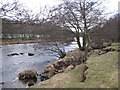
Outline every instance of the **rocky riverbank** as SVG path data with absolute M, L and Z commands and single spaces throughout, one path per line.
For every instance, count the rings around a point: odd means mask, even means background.
M 50 64 L 51 65 L 46 66 L 43 73 L 39 74 L 38 75 L 41 77 L 39 77 L 41 81 L 45 81 L 45 80 L 49 79 L 55 75 L 59 73 L 66 72 L 67 72 L 73 69 L 78 65 L 82 64 L 84 62 L 85 62 L 86 59 L 84 57 L 82 52 L 78 49 L 75 49 L 77 50 L 67 52 L 67 55 L 63 58 Z M 37 78 L 37 73 L 38 72 L 34 69 L 35 70 L 31 69 L 30 70 L 26 70 L 22 72 L 20 72 L 18 76 L 20 81 L 21 79 L 23 82 L 26 81 L 31 81 L 31 79 Z M 88 69 L 86 68 L 88 68 L 86 64 L 84 64 L 81 66 L 81 74 L 80 81 L 83 82 L 86 78 L 86 76 L 84 72 Z
M 47 80 L 45 80 L 35 85 L 30 88 L 113 88 L 111 87 L 117 88 L 118 86 L 118 67 L 117 68 L 118 62 L 118 57 L 117 57 L 119 52 L 118 48 L 118 44 L 112 44 L 112 45 L 101 50 L 100 49 L 94 50 L 95 52 L 99 53 L 103 51 L 105 52 L 101 54 L 91 54 L 91 55 L 88 59 L 86 63 L 88 64 L 86 65 L 85 63 L 84 65 L 80 63 L 78 65 L 78 62 L 82 61 L 82 52 L 79 52 L 76 50 L 72 52 L 68 52 L 68 54 L 65 58 L 67 59 L 64 59 L 64 58 L 51 64 L 45 68 L 44 73 L 45 73 L 51 78 Z M 86 68 L 86 66 L 90 68 L 88 70 Z M 77 59 L 76 56 L 79 56 Z M 72 66 L 69 65 L 71 64 Z M 86 77 L 87 74 L 87 79 Z M 85 82 L 80 82 L 83 81 Z
M 75 66 L 79 65 L 84 62 L 85 62 L 86 59 L 84 57 L 82 52 L 78 49 L 77 49 L 73 51 L 69 51 L 65 57 L 59 60 L 54 62 L 47 66 L 46 65 L 46 69 L 45 67 L 43 74 L 46 76 L 45 78 L 42 74 L 42 79 L 44 77 L 45 79 L 45 80 L 49 78 L 50 78 L 56 74 L 69 71 L 75 68 Z

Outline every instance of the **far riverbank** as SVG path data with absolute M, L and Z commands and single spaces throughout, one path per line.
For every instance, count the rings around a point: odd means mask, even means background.
M 13 39 L 9 38 L 10 39 L 6 38 L 8 39 L 1 39 L 0 41 L 0 45 L 4 45 L 15 44 L 22 44 L 33 43 L 46 42 L 51 42 L 51 41 L 53 42 L 57 41 L 62 42 L 69 42 L 70 40 L 70 42 L 74 40 L 75 39 L 65 39 L 67 40 L 63 39 L 51 39 L 53 40 L 49 39 L 39 39 L 41 38 L 28 39 L 14 38 Z

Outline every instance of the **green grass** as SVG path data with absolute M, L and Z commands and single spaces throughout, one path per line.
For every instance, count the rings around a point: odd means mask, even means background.
M 41 82 L 40 83 L 33 86 L 30 88 L 117 88 L 118 86 L 118 52 L 108 52 L 108 53 L 101 55 L 96 56 L 92 56 L 88 58 L 87 63 L 88 67 L 89 67 L 87 71 L 87 79 L 83 82 L 79 82 L 79 68 L 76 68 L 68 72 L 61 73 L 54 76 L 51 79 Z M 117 43 L 116 45 L 115 43 L 111 46 L 109 47 L 116 48 L 117 48 Z
M 89 58 L 87 62 L 87 63 L 89 67 L 88 71 L 87 72 L 87 78 L 84 83 L 80 83 L 79 81 L 71 82 L 70 82 L 67 84 L 61 87 L 70 88 L 117 88 L 118 86 L 118 64 L 117 66 L 118 60 L 118 53 L 116 52 L 112 52 L 102 55 L 98 56 L 90 57 Z M 70 71 L 69 74 L 70 72 L 72 76 L 73 74 L 74 80 L 78 80 L 79 76 L 79 70 L 73 69 L 75 70 Z

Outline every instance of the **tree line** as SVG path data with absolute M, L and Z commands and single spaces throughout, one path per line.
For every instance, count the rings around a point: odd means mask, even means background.
M 25 22 L 16 21 L 12 21 L 4 19 L 3 19 L 2 23 L 3 21 L 2 27 L 3 25 L 2 34 L 7 37 L 8 36 L 9 36 L 13 37 L 18 35 L 18 38 L 21 34 L 23 36 L 21 37 L 26 37 L 33 38 L 37 37 L 37 36 L 41 38 L 48 38 L 52 39 L 54 38 L 59 39 L 72 38 L 74 37 L 73 34 L 64 27 L 65 28 L 62 28 L 58 26 L 52 25 L 52 24 L 51 22 L 47 22 L 43 24 L 35 23 L 33 24 L 29 23 L 29 24 Z M 58 35 L 58 36 L 55 35 L 59 34 Z

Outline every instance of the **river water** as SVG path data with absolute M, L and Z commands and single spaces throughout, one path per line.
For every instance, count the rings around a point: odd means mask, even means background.
M 34 43 L 30 43 L 32 44 L 18 44 L 6 45 L 0 46 L 0 50 L 2 51 L 2 57 L 0 57 L 1 60 L 2 58 L 2 68 L 1 67 L 0 69 L 2 69 L 2 83 L 3 82 L 5 83 L 2 86 L 2 88 L 26 88 L 27 86 L 27 84 L 23 84 L 22 82 L 18 80 L 18 73 L 26 69 L 35 68 L 38 72 L 39 73 L 43 72 L 45 66 L 59 59 L 56 56 L 52 55 L 47 51 L 45 49 L 46 45 L 48 47 L 52 47 L 48 45 L 50 44 Z M 66 52 L 69 51 L 73 50 L 78 47 L 77 46 L 76 42 L 72 42 L 68 44 L 66 42 L 66 45 L 64 47 Z M 6 55 L 11 54 L 13 53 L 17 53 L 20 55 L 8 56 Z M 28 53 L 34 53 L 34 56 L 29 56 Z M 22 55 L 19 53 L 23 53 Z M 51 53 L 54 54 L 56 53 Z M 50 61 L 49 63 L 47 62 Z

